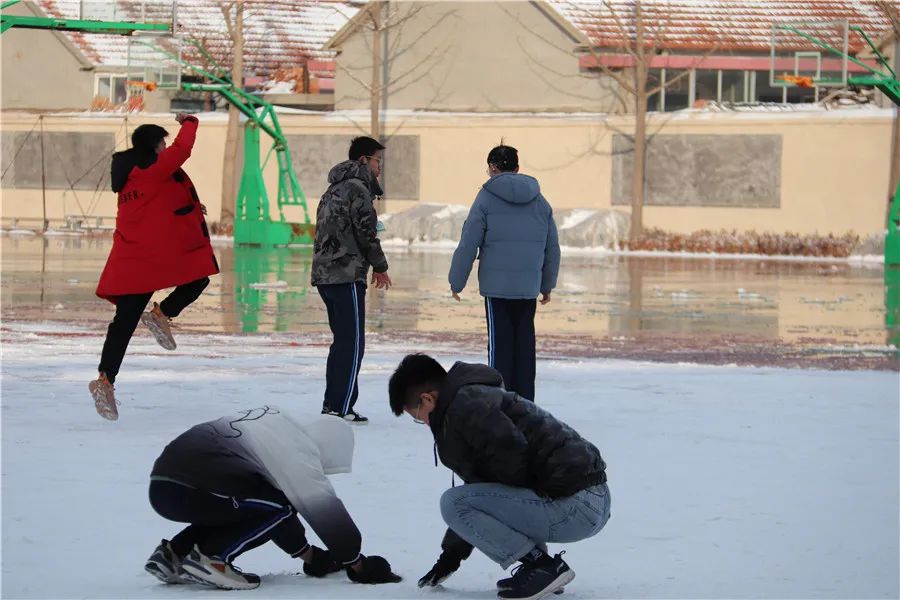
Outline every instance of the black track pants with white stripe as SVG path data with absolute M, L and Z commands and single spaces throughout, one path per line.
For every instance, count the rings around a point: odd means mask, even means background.
M 326 370 L 326 387 L 323 407 L 344 415 L 353 409 L 358 396 L 358 375 L 364 353 L 365 343 L 365 307 L 366 287 L 364 283 L 354 283 L 318 285 L 317 289 L 325 304 L 333 337 L 328 356 Z
M 485 297 L 485 305 L 488 333 L 488 343 L 489 365 L 500 372 L 504 381 L 505 389 L 515 392 L 524 398 L 534 401 L 535 389 L 535 334 L 534 321 L 536 306 L 536 299 L 512 299 Z
M 151 505 L 159 515 L 169 520 L 190 524 L 171 540 L 172 550 L 183 558 L 195 544 L 203 554 L 230 562 L 237 556 L 270 540 L 290 555 L 296 556 L 307 547 L 305 528 L 296 515 L 295 511 L 282 493 L 276 489 L 260 490 L 259 498 L 237 498 L 208 492 L 166 480 L 151 480 L 149 493 Z

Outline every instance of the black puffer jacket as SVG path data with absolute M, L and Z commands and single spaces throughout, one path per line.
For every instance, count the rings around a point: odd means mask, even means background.
M 570 427 L 533 403 L 503 389 L 501 374 L 487 366 L 457 362 L 449 371 L 447 379 L 439 392 L 438 403 L 428 419 L 441 461 L 467 483 L 492 482 L 531 489 L 542 496 L 553 498 L 570 496 L 583 489 L 606 482 L 605 464 L 597 448 Z

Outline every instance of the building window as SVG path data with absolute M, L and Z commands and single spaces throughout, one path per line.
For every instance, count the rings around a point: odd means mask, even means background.
M 816 88 L 810 88 L 790 87 L 786 89 L 786 103 L 813 103 L 817 101 L 817 92 Z
M 687 108 L 690 106 L 690 74 L 685 75 L 673 83 L 677 77 L 683 73 L 683 70 L 667 69 L 662 70 L 664 80 L 667 84 L 663 92 L 663 111 L 670 112 Z
M 745 71 L 721 71 L 721 95 L 720 100 L 723 102 L 730 102 L 734 103 L 746 101 L 745 88 Z
M 761 102 L 783 103 L 785 100 L 784 88 L 770 85 L 770 75 L 769 71 L 756 71 L 751 73 L 751 76 L 755 76 L 755 84 L 754 93 L 751 100 Z
M 715 70 L 696 70 L 695 75 L 695 91 L 694 100 L 701 100 L 714 101 L 719 99 L 719 84 L 721 71 Z
M 648 71 L 647 87 L 646 85 L 648 91 L 653 90 L 661 84 L 662 80 L 662 69 L 652 69 Z M 663 110 L 662 103 L 662 94 L 660 91 L 648 96 L 648 103 L 647 110 L 651 112 L 660 112 Z

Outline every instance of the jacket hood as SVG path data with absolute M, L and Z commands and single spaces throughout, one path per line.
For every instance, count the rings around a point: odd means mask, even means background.
M 301 427 L 318 448 L 324 474 L 349 473 L 352 468 L 352 460 L 354 445 L 354 435 L 351 426 L 343 420 L 328 416 L 330 417 L 317 417 L 311 421 L 300 423 Z
M 540 194 L 539 182 L 531 176 L 515 173 L 502 173 L 493 177 L 483 185 L 483 189 L 507 202 L 515 204 L 527 204 L 535 200 Z
M 357 179 L 365 183 L 373 195 L 383 195 L 383 191 L 377 179 L 373 177 L 369 167 L 353 160 L 346 160 L 334 166 L 330 171 L 328 175 L 328 180 L 329 184 L 334 184 L 351 179 Z
M 485 365 L 460 362 L 456 362 L 449 371 L 446 379 L 439 391 L 437 404 L 429 419 L 430 427 L 434 433 L 439 430 L 449 406 L 461 388 L 468 385 L 474 385 L 503 386 L 502 375 L 496 370 Z
M 128 176 L 135 167 L 146 169 L 157 161 L 157 156 L 155 152 L 142 152 L 133 148 L 125 151 L 114 153 L 112 157 L 111 168 L 111 185 L 112 191 L 117 193 L 123 189 L 127 181 Z

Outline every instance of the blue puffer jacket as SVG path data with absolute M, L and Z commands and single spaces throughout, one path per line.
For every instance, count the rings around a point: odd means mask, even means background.
M 549 293 L 556 285 L 560 260 L 560 252 L 556 227 L 550 205 L 541 194 L 537 180 L 531 176 L 514 173 L 501 173 L 487 181 L 479 192 L 464 224 L 459 244 L 454 253 L 449 274 L 449 281 L 452 292 L 459 293 L 465 288 L 476 254 L 480 261 L 478 273 L 481 296 L 514 299 L 533 299 L 540 293 Z

